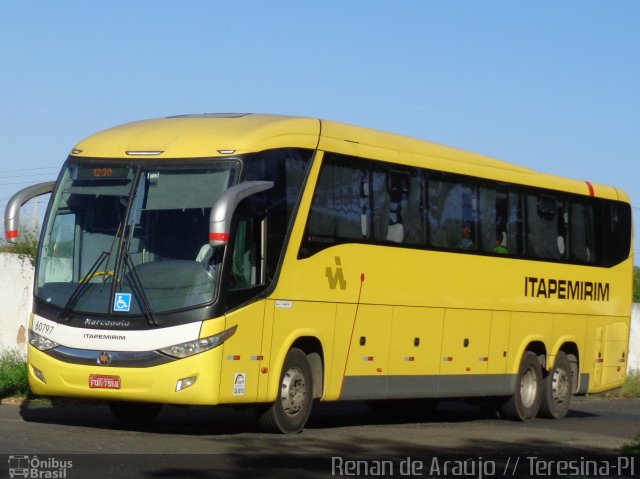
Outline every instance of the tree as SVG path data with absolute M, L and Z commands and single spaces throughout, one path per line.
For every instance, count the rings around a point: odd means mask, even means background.
M 636 303 L 640 303 L 640 267 L 635 266 L 637 267 L 634 267 L 633 282 L 633 302 Z

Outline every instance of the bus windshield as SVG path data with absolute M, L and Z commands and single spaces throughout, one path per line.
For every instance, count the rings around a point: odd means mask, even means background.
M 236 160 L 204 164 L 157 166 L 135 165 L 114 162 L 95 164 L 68 162 L 63 171 L 47 221 L 37 267 L 36 296 L 47 303 L 62 308 L 62 320 L 70 311 L 97 314 L 155 314 L 211 303 L 215 298 L 219 273 L 220 256 L 208 243 L 210 210 L 217 198 L 230 186 L 237 182 L 240 165 Z

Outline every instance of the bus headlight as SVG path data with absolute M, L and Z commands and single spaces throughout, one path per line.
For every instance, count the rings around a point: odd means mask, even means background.
M 212 336 L 170 346 L 166 348 L 159 349 L 159 351 L 167 355 L 180 359 L 210 350 L 220 345 L 235 333 L 237 326 L 234 327 Z
M 59 344 L 36 333 L 32 330 L 29 330 L 28 335 L 29 339 L 29 343 L 41 351 L 45 351 L 59 346 Z

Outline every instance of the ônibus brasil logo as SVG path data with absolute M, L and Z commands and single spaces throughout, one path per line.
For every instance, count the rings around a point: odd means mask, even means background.
M 59 479 L 63 479 L 67 478 L 67 470 L 73 468 L 73 461 L 69 460 L 62 460 L 50 457 L 43 459 L 37 456 L 19 455 L 10 455 L 8 460 L 9 474 L 10 479 L 17 478 Z

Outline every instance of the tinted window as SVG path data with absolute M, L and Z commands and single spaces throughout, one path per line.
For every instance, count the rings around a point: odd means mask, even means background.
M 475 251 L 478 246 L 478 218 L 476 189 L 473 184 L 461 181 L 453 175 L 442 179 L 430 178 L 428 183 L 430 244 L 435 247 L 461 250 L 466 251 Z
M 373 227 L 374 237 L 377 242 L 384 242 L 413 245 L 426 245 L 426 221 L 424 204 L 423 177 L 422 173 L 416 169 L 398 167 L 375 162 L 372 174 L 373 210 Z
M 619 263 L 629 257 L 631 237 L 631 210 L 630 205 L 624 203 L 611 201 L 607 201 L 602 203 L 602 227 L 604 239 L 604 262 L 606 266 L 611 266 Z
M 480 242 L 482 252 L 514 255 L 521 254 L 521 227 L 520 194 L 509 192 L 503 185 L 490 186 L 484 185 L 479 188 Z
M 268 227 L 266 277 L 268 282 L 274 277 L 283 251 L 286 236 L 292 220 L 306 175 L 313 151 L 300 149 L 275 149 L 254 154 L 247 160 L 246 181 L 274 181 L 274 187 L 263 194 L 248 198 L 248 202 L 261 202 L 269 210 Z
M 369 237 L 371 218 L 371 205 L 368 162 L 355 160 L 337 155 L 327 155 L 324 160 L 312 204 L 307 227 L 308 238 L 311 243 L 333 243 L 354 240 L 358 241 Z
M 566 232 L 568 218 L 565 203 L 550 194 L 533 192 L 526 193 L 526 245 L 528 255 L 534 258 L 559 260 L 565 258 L 567 253 Z
M 569 221 L 570 225 L 569 237 L 570 239 L 570 259 L 575 262 L 593 264 L 597 263 L 597 253 L 595 245 L 595 228 L 593 211 L 593 207 L 591 203 L 583 202 L 576 202 L 572 201 L 570 207 Z
M 431 171 L 376 161 L 327 153 L 318 180 L 300 256 L 305 257 L 332 245 L 347 242 L 359 242 L 420 247 L 552 261 L 608 266 L 617 264 L 629 256 L 631 236 L 631 210 L 628 204 L 583 196 L 571 196 L 565 193 L 491 181 L 462 175 Z

